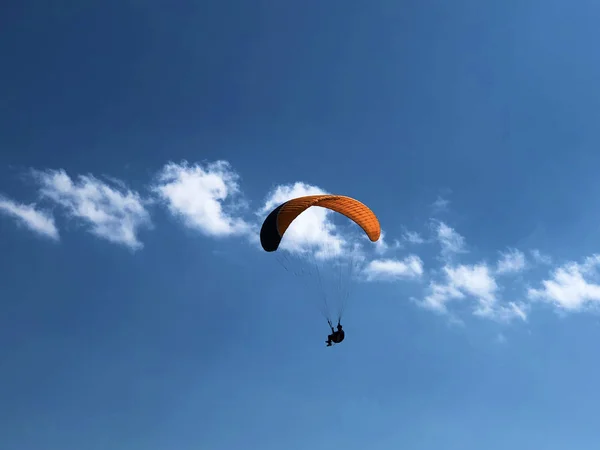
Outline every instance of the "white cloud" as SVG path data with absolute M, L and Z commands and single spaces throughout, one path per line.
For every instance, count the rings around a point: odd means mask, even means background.
M 441 246 L 442 252 L 442 256 L 446 257 L 455 253 L 466 253 L 464 237 L 443 222 L 441 221 L 434 221 L 434 230 L 436 234 L 436 237 Z
M 48 213 L 37 210 L 35 204 L 28 205 L 18 203 L 5 197 L 0 194 L 0 213 L 13 217 L 32 231 L 43 236 L 56 240 L 59 240 L 59 233 L 53 217 Z
M 431 206 L 434 212 L 440 212 L 445 211 L 447 210 L 450 203 L 450 201 L 442 197 L 443 196 L 438 196 L 436 200 L 433 202 Z
M 446 267 L 444 268 L 449 284 L 479 299 L 483 303 L 493 303 L 495 300 L 495 293 L 498 287 L 496 281 L 491 275 L 488 267 L 482 263 L 475 265 L 460 265 L 456 267 Z
M 495 302 L 491 304 L 481 304 L 475 309 L 474 314 L 478 316 L 495 320 L 501 322 L 508 322 L 516 318 L 526 321 L 529 307 L 522 302 L 515 302 L 511 301 L 504 304 L 500 304 Z
M 543 254 L 537 249 L 534 249 L 529 252 L 536 263 L 541 264 L 548 265 L 552 263 L 552 259 L 550 256 Z
M 332 211 L 319 207 L 311 207 L 300 214 L 292 223 L 286 231 L 279 248 L 294 253 L 301 253 L 314 252 L 317 257 L 323 258 L 342 255 L 349 247 L 349 242 L 339 234 L 336 225 L 331 221 Z M 317 195 L 326 193 L 323 189 L 301 182 L 288 185 L 279 185 L 269 193 L 264 205 L 258 213 L 262 220 L 272 209 L 293 198 L 310 195 Z
M 560 309 L 568 311 L 578 311 L 588 307 L 597 306 L 600 301 L 600 285 L 595 282 L 597 278 L 597 266 L 600 265 L 600 255 L 595 255 L 586 258 L 582 264 L 571 262 L 567 263 L 553 271 L 551 278 L 542 281 L 542 287 L 538 289 L 529 288 L 528 293 L 528 297 L 532 300 L 539 300 L 548 302 L 553 304 Z
M 412 244 L 422 244 L 426 241 L 421 237 L 420 233 L 407 231 L 403 235 L 403 239 L 408 242 Z
M 499 304 L 497 297 L 498 286 L 487 265 L 482 264 L 470 265 L 446 266 L 443 269 L 446 281 L 442 283 L 433 282 L 430 286 L 428 294 L 420 304 L 425 307 L 440 312 L 447 312 L 447 303 L 452 300 L 463 299 L 468 296 L 476 298 L 476 303 L 473 313 L 478 316 L 485 317 L 500 321 L 508 321 L 516 317 L 526 320 L 526 308 L 512 301 L 506 304 Z
M 43 197 L 51 200 L 66 209 L 69 215 L 89 225 L 92 233 L 111 242 L 125 245 L 133 249 L 137 249 L 143 247 L 137 236 L 138 229 L 143 226 L 151 226 L 150 217 L 138 193 L 128 190 L 122 186 L 112 187 L 91 176 L 79 176 L 75 182 L 62 170 L 55 171 L 51 170 L 43 172 L 33 172 L 40 184 L 40 192 Z
M 421 306 L 434 311 L 442 313 L 446 313 L 448 311 L 447 306 L 448 301 L 455 299 L 462 299 L 466 296 L 459 290 L 450 284 L 443 284 L 434 282 L 430 284 L 429 291 L 431 292 L 422 300 Z
M 379 239 L 375 244 L 375 252 L 380 255 L 382 255 L 389 251 L 389 246 L 385 240 L 385 238 L 382 231 L 381 235 Z
M 526 266 L 526 259 L 524 253 L 516 249 L 508 249 L 508 251 L 501 253 L 501 257 L 498 262 L 496 272 L 499 274 L 506 274 L 517 273 L 525 270 Z
M 421 277 L 423 274 L 423 262 L 417 255 L 410 255 L 402 260 L 394 259 L 378 259 L 369 262 L 364 271 L 368 281 L 381 280 L 412 279 Z
M 385 238 L 386 234 L 382 229 L 381 234 L 379 240 L 375 242 L 375 251 L 377 254 L 382 255 L 393 249 L 401 248 L 401 244 L 398 240 L 394 239 L 390 245 Z M 368 238 L 365 234 L 364 239 L 368 241 Z
M 216 237 L 245 234 L 249 231 L 249 225 L 242 219 L 234 216 L 237 206 L 233 204 L 224 205 L 227 200 L 232 200 L 239 192 L 238 182 L 239 177 L 226 161 L 219 161 L 202 165 L 198 164 L 190 165 L 185 160 L 181 164 L 169 163 L 164 166 L 158 175 L 158 182 L 153 186 L 153 190 L 166 205 L 171 214 L 182 219 L 186 226 L 198 230 L 208 236 Z

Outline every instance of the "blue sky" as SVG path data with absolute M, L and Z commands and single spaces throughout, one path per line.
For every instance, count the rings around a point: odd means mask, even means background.
M 596 52 L 598 6 L 595 2 L 519 1 L 326 2 L 141 2 L 109 0 L 90 6 L 75 2 L 10 1 L 0 13 L 0 214 L 0 433 L 4 450 L 135 449 L 370 449 L 593 449 L 598 441 L 597 402 L 600 281 L 598 182 L 600 127 L 600 62 Z M 362 256 L 344 323 L 348 335 L 342 346 L 324 347 L 327 328 L 302 280 L 288 275 L 274 257 L 260 250 L 256 237 L 267 207 L 299 194 L 329 192 L 350 195 L 369 205 L 380 218 L 384 236 L 373 246 L 345 222 L 321 210 L 304 213 L 286 236 L 283 253 L 301 249 L 317 252 L 335 243 L 343 258 L 357 244 Z

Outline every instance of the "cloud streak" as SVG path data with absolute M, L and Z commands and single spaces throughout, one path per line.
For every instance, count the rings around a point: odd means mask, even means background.
M 53 240 L 59 240 L 59 232 L 56 226 L 53 216 L 48 213 L 36 209 L 36 204 L 29 205 L 16 202 L 0 195 L 0 213 L 11 217 L 17 220 L 18 222 L 37 234 Z
M 544 265 L 548 265 L 552 263 L 552 258 L 549 256 L 542 253 L 538 249 L 534 249 L 530 251 L 530 253 L 532 258 L 535 263 Z
M 406 279 L 418 279 L 424 274 L 423 262 L 417 255 L 410 255 L 402 260 L 394 259 L 378 259 L 370 261 L 365 268 L 364 272 L 368 281 L 386 280 L 390 281 Z
M 92 234 L 116 244 L 124 245 L 134 250 L 141 249 L 143 246 L 138 237 L 139 228 L 151 226 L 150 217 L 139 194 L 126 188 L 120 183 L 114 187 L 90 175 L 80 176 L 74 181 L 64 170 L 49 170 L 42 172 L 33 172 L 40 187 L 40 193 L 42 197 L 62 207 L 68 215 L 85 225 Z
M 454 254 L 467 253 L 466 249 L 465 238 L 445 223 L 441 221 L 433 221 L 434 232 L 437 240 L 441 247 L 441 254 L 443 258 L 449 258 Z
M 418 232 L 414 232 L 408 231 L 403 234 L 403 239 L 409 243 L 417 245 L 425 243 L 425 241 Z
M 429 291 L 420 304 L 424 307 L 440 313 L 448 313 L 448 305 L 450 301 L 472 298 L 476 301 L 472 309 L 474 315 L 500 321 L 510 321 L 516 317 L 526 321 L 527 315 L 527 309 L 525 305 L 515 302 L 501 303 L 498 298 L 499 287 L 489 267 L 484 262 L 472 265 L 459 265 L 453 266 L 447 265 L 442 268 L 444 281 L 432 282 L 429 287 Z
M 438 196 L 436 200 L 431 204 L 431 207 L 434 213 L 438 213 L 443 212 L 448 210 L 450 202 L 449 200 L 441 196 Z

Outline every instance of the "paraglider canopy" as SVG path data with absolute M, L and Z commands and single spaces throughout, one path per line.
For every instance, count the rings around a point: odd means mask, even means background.
M 305 210 L 313 206 L 317 206 L 329 209 L 342 214 L 352 220 L 360 226 L 372 242 L 376 242 L 380 237 L 381 231 L 379 221 L 373 212 L 364 204 L 350 197 L 338 195 L 313 195 L 296 198 L 288 201 L 275 208 L 267 217 L 263 223 L 260 234 L 261 245 L 265 251 L 272 252 L 277 250 L 286 231 L 292 222 Z

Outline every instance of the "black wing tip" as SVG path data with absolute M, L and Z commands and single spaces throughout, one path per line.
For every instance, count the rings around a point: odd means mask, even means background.
M 281 241 L 281 237 L 279 234 L 277 224 L 278 213 L 285 204 L 283 203 L 269 213 L 262 225 L 260 233 L 260 239 L 263 250 L 267 252 L 273 252 L 277 250 Z

